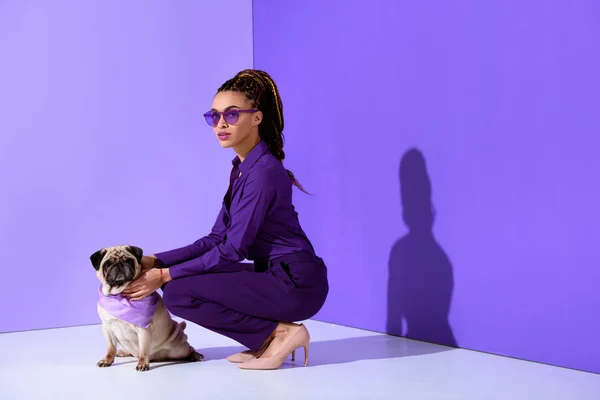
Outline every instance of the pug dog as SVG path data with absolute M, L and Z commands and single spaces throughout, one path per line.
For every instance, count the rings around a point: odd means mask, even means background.
M 107 346 L 106 356 L 97 363 L 97 367 L 108 367 L 112 365 L 116 356 L 121 357 L 136 356 L 138 360 L 136 371 L 149 371 L 151 361 L 183 360 L 190 361 L 202 361 L 204 357 L 196 351 L 188 342 L 188 338 L 184 331 L 186 327 L 186 322 L 177 323 L 173 320 L 165 307 L 160 295 L 156 292 L 140 300 L 132 301 L 120 294 L 129 284 L 140 276 L 142 271 L 141 264 L 143 252 L 141 248 L 127 245 L 107 247 L 97 251 L 90 256 L 91 262 L 101 283 L 98 292 L 97 310 L 102 322 L 102 328 Z M 117 346 L 122 348 L 117 352 Z

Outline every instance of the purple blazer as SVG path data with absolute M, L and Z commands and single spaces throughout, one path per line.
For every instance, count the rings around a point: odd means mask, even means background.
M 210 233 L 187 246 L 155 254 L 159 265 L 164 268 L 170 268 L 170 274 L 173 279 L 204 273 L 230 270 L 232 265 L 247 259 L 257 262 L 266 262 L 275 258 L 299 252 L 314 254 L 313 247 L 300 225 L 298 215 L 292 202 L 292 184 L 282 163 L 270 153 L 266 144 L 261 141 L 251 151 L 242 163 L 237 156 L 232 160 L 233 167 L 231 173 L 230 184 L 216 221 Z

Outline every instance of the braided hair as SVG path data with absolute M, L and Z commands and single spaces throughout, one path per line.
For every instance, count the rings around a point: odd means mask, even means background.
M 238 73 L 232 78 L 227 81 L 219 88 L 217 92 L 228 91 L 241 92 L 253 103 L 253 107 L 259 110 L 263 113 L 263 119 L 259 127 L 259 135 L 262 141 L 264 141 L 272 155 L 276 157 L 279 161 L 283 162 L 285 155 L 283 150 L 284 138 L 283 134 L 284 124 L 282 101 L 275 83 L 271 77 L 265 71 L 250 69 L 246 69 Z M 297 187 L 302 191 L 307 193 L 291 171 L 286 169 L 288 175 L 293 185 Z

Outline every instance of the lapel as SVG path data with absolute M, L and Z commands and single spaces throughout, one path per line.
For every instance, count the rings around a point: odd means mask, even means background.
M 227 215 L 231 221 L 231 217 L 230 213 L 232 200 L 243 185 L 247 175 L 258 160 L 268 152 L 268 147 L 265 142 L 261 140 L 249 153 L 242 163 L 237 156 L 232 161 L 232 169 L 230 175 L 230 182 L 227 193 L 223 199 Z

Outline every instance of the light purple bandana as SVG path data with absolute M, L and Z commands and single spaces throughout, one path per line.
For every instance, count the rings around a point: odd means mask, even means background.
M 144 328 L 148 327 L 156 310 L 158 302 L 158 293 L 154 292 L 150 295 L 140 300 L 133 301 L 119 294 L 105 296 L 102 292 L 102 287 L 100 287 L 98 293 L 98 302 L 101 307 L 114 317 L 122 319 L 133 324 Z

